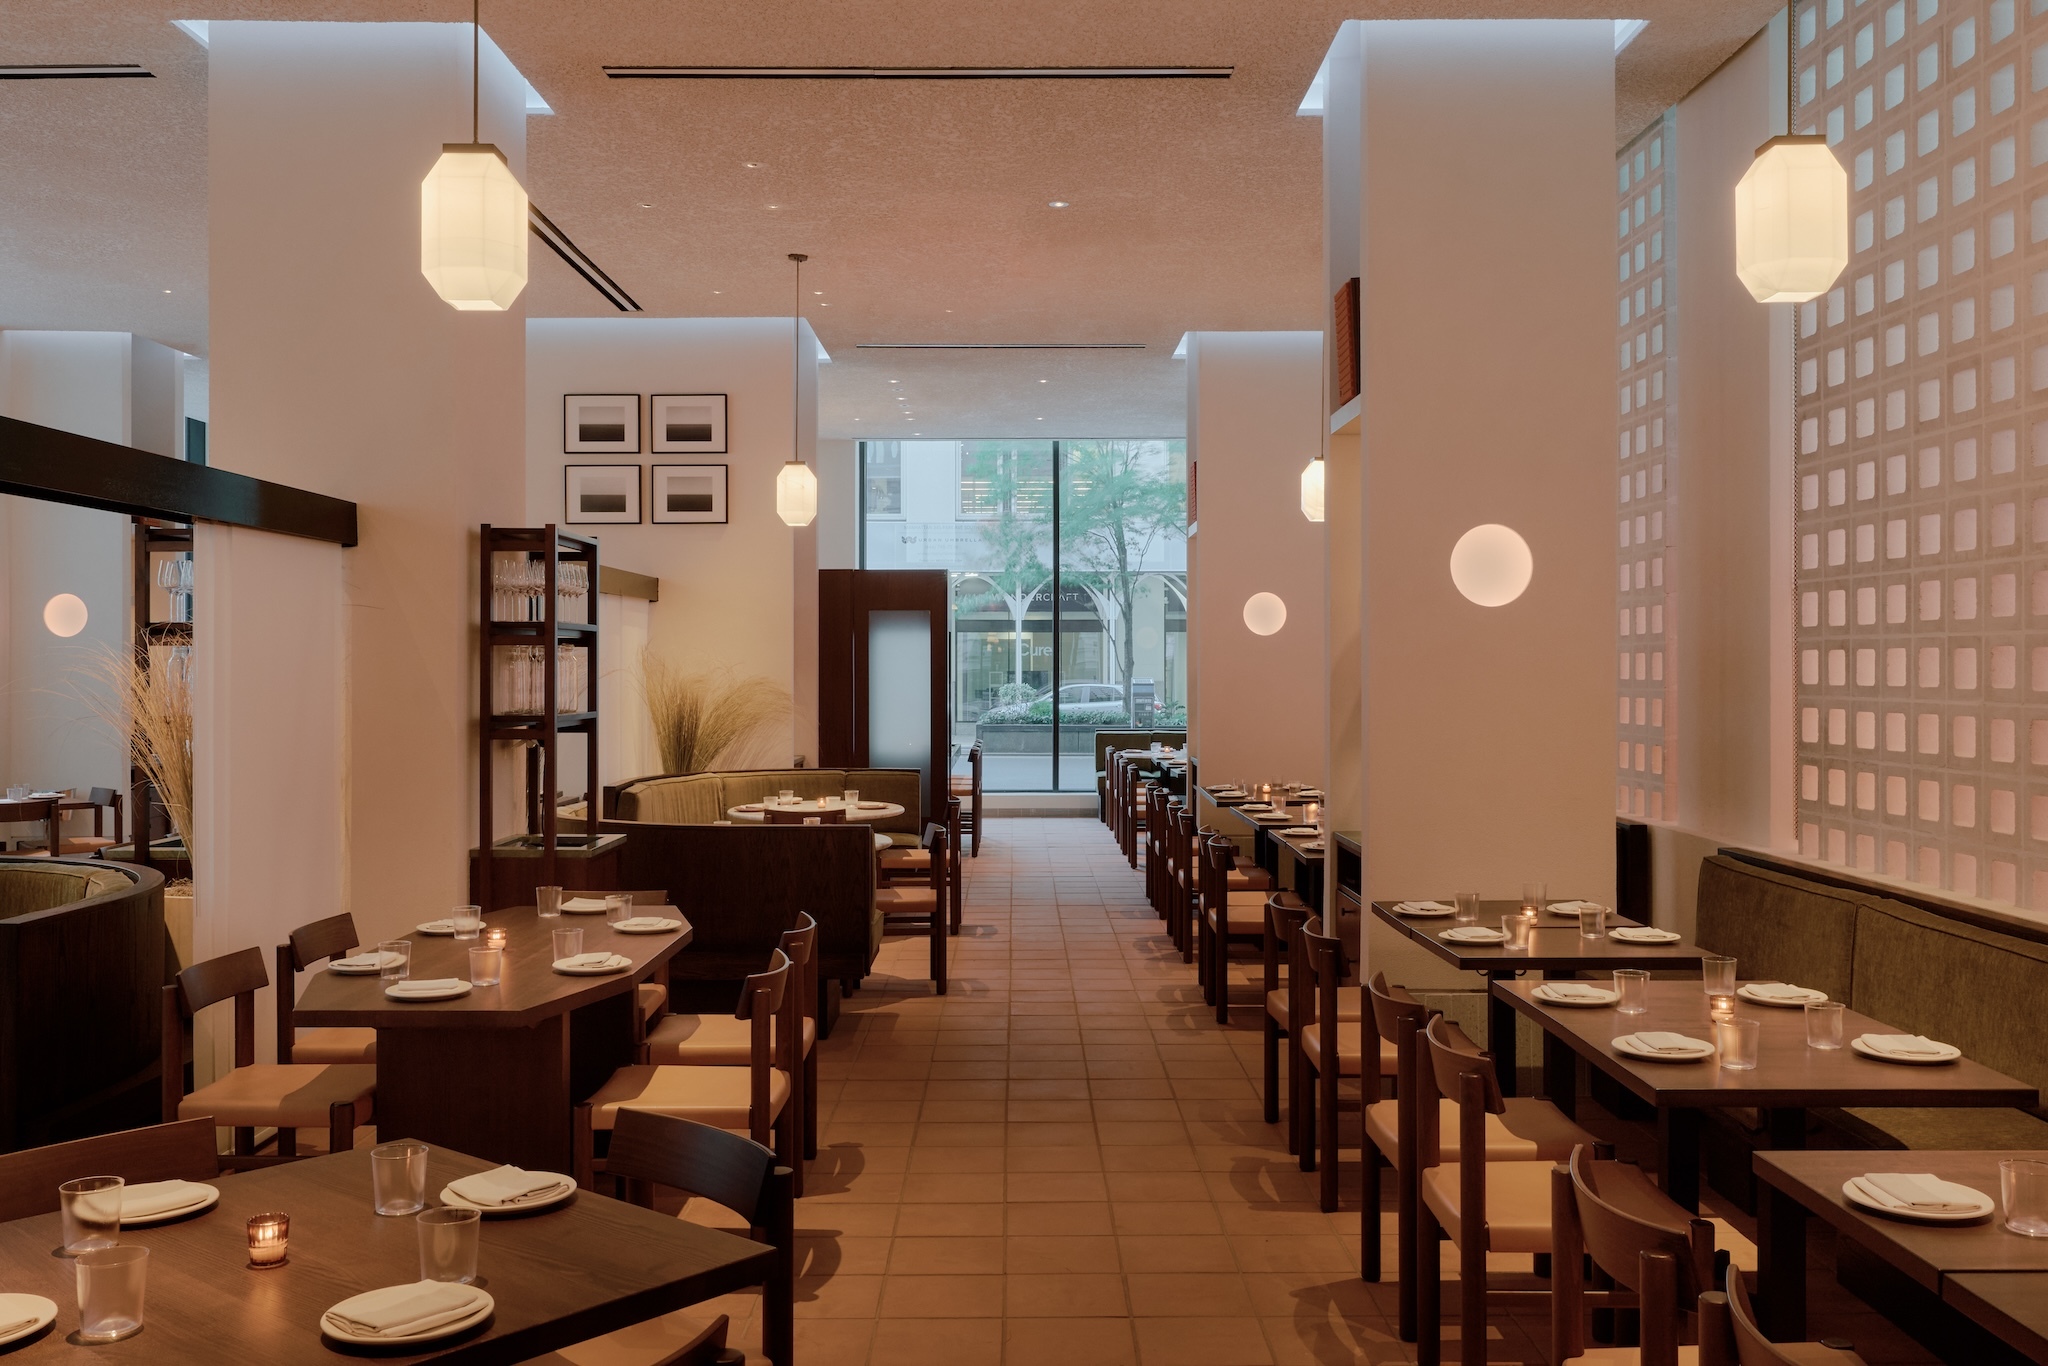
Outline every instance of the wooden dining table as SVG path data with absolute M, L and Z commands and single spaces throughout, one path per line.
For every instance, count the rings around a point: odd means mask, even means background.
M 416 1350 L 344 1348 L 322 1338 L 323 1311 L 359 1292 L 419 1280 L 419 1240 L 413 1217 L 378 1217 L 372 1209 L 369 1151 L 359 1149 L 218 1178 L 219 1202 L 207 1211 L 165 1225 L 123 1228 L 120 1241 L 149 1248 L 143 1329 L 112 1344 L 86 1345 L 72 1340 L 79 1323 L 73 1263 L 54 1254 L 63 1237 L 56 1212 L 0 1224 L 0 1289 L 42 1295 L 58 1304 L 57 1321 L 41 1334 L 0 1350 L 10 1366 L 65 1362 L 165 1366 L 217 1366 L 229 1362 L 282 1366 L 334 1362 L 345 1354 L 373 1354 L 382 1362 L 442 1362 L 452 1366 L 507 1366 L 764 1281 L 779 1254 L 773 1247 L 582 1190 L 560 1206 L 482 1221 L 476 1283 L 496 1301 L 492 1316 L 480 1327 Z M 269 1211 L 290 1216 L 288 1260 L 273 1270 L 248 1269 L 247 1219 Z M 495 1164 L 437 1146 L 428 1154 L 428 1205 L 448 1182 Z
M 1695 969 L 1707 951 L 1686 943 L 1636 944 L 1610 938 L 1588 939 L 1582 936 L 1577 918 L 1546 912 L 1532 931 L 1528 950 L 1509 950 L 1503 944 L 1463 943 L 1441 939 L 1440 932 L 1453 926 L 1452 917 L 1425 918 L 1400 916 L 1392 901 L 1374 901 L 1369 908 L 1375 917 L 1451 966 L 1485 976 L 1490 987 L 1524 974 L 1610 973 L 1619 967 L 1654 970 Z M 1487 1048 L 1502 1060 L 1515 1058 L 1515 1006 L 1504 996 L 1489 994 L 1487 1021 Z M 1477 924 L 1497 930 L 1503 916 L 1520 911 L 1518 900 L 1480 901 Z M 1518 1086 L 1513 1065 L 1499 1068 L 1499 1080 L 1504 1095 L 1512 1095 Z M 1609 929 L 1637 926 L 1639 922 L 1611 913 L 1604 920 Z
M 67 806 L 63 794 L 50 794 L 20 799 L 0 798 L 0 824 L 25 823 L 42 823 L 45 827 L 45 848 L 54 853 L 60 849 L 62 815 Z M 69 803 L 70 808 L 82 810 L 83 804 Z
M 1863 1033 L 1896 1034 L 1900 1030 L 1853 1011 L 1844 1010 L 1844 1048 L 1828 1051 L 1807 1046 L 1804 1009 L 1763 1006 L 1737 998 L 1734 1017 L 1761 1025 L 1756 1068 L 1723 1068 L 1717 1061 L 1671 1062 L 1641 1060 L 1618 1053 L 1612 1039 L 1648 1030 L 1677 1032 L 1710 1043 L 1714 1038 L 1707 997 L 1699 980 L 1649 980 L 1646 1012 L 1626 1016 L 1614 1008 L 1553 1005 L 1531 995 L 1538 982 L 1495 981 L 1492 995 L 1539 1025 L 1546 1037 L 1544 1088 L 1550 1099 L 1570 1113 L 1577 1093 L 1575 1059 L 1581 1059 L 1656 1110 L 1659 1178 L 1668 1196 L 1689 1209 L 1698 1206 L 1699 1124 L 1705 1109 L 1754 1108 L 1760 1112 L 1765 1143 L 1775 1153 L 1804 1148 L 1808 1109 L 1859 1106 L 2031 1106 L 2038 1100 L 2036 1088 L 1967 1058 L 1936 1066 L 1896 1064 L 1863 1057 L 1845 1044 Z M 1761 1313 L 1767 1333 L 1781 1340 L 1796 1340 L 1804 1328 L 1805 1276 L 1773 1273 L 1773 1269 L 1805 1268 L 1806 1216 L 1798 1201 L 1773 1186 L 1765 1191 L 1758 1214 Z
M 596 1091 L 616 1069 L 635 1062 L 635 986 L 665 973 L 668 963 L 694 936 L 686 918 L 678 931 L 644 935 L 613 931 L 601 915 L 567 914 L 543 920 L 533 906 L 490 911 L 483 923 L 505 928 L 508 936 L 500 982 L 445 1001 L 397 1001 L 387 998 L 381 978 L 316 971 L 304 987 L 295 1014 L 299 1026 L 374 1028 L 377 1034 L 375 1118 L 380 1132 L 413 1134 L 429 1142 L 528 1168 L 567 1171 L 571 1163 L 571 1114 L 574 1104 Z M 410 973 L 414 979 L 469 978 L 467 951 L 483 942 L 414 932 Z M 608 950 L 631 960 L 629 968 L 602 976 L 565 975 L 552 969 L 554 928 L 582 928 L 584 952 Z
M 2048 1360 L 2048 1241 L 2013 1233 L 2003 1227 L 1998 1160 L 2018 1156 L 2048 1161 L 2048 1153 L 2003 1151 L 1762 1151 L 1753 1156 L 1754 1171 L 1765 1186 L 1832 1226 L 1838 1237 L 1860 1247 L 2036 1362 Z M 1848 1179 L 1876 1171 L 1922 1172 L 1972 1188 L 1995 1201 L 1991 1215 L 1963 1224 L 1923 1223 L 1877 1215 L 1851 1203 L 1842 1192 Z M 1768 1287 L 1770 1273 L 1760 1263 L 1759 1277 Z

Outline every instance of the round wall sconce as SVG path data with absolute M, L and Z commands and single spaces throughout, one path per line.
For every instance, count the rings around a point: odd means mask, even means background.
M 1285 624 L 1287 615 L 1286 605 L 1280 597 L 1270 592 L 1259 592 L 1247 599 L 1243 609 L 1243 617 L 1246 627 L 1256 635 L 1270 636 L 1280 631 Z
M 1450 556 L 1450 574 L 1459 592 L 1475 604 L 1488 607 L 1504 606 L 1518 598 L 1527 588 L 1533 575 L 1533 557 L 1527 542 L 1511 528 L 1498 524 L 1484 524 L 1471 528 L 1459 538 Z
M 50 598 L 43 609 L 43 620 L 47 629 L 56 636 L 66 638 L 75 637 L 84 629 L 88 620 L 87 605 L 76 595 L 64 593 Z

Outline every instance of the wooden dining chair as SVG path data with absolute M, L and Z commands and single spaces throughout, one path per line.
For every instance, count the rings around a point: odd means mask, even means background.
M 947 994 L 948 940 L 956 919 L 950 905 L 956 881 L 951 865 L 953 844 L 945 826 L 934 822 L 926 825 L 922 848 L 931 858 L 924 883 L 917 884 L 895 883 L 876 889 L 875 898 L 886 927 L 893 922 L 902 927 L 927 929 L 930 939 L 930 973 L 938 996 Z
M 971 850 L 966 842 L 960 845 L 963 856 L 978 857 L 982 831 L 983 744 L 977 739 L 968 752 L 968 773 L 949 775 L 949 795 L 961 803 L 962 812 L 960 829 L 957 839 L 971 842 Z
M 201 1118 L 166 1123 L 0 1154 L 0 1223 L 53 1212 L 60 1208 L 59 1184 L 88 1175 L 115 1175 L 132 1185 L 167 1180 L 211 1181 L 220 1174 L 222 1163 L 217 1151 L 215 1128 L 209 1120 Z
M 1199 948 L 1203 966 L 1197 975 L 1221 1025 L 1229 1024 L 1229 951 L 1232 943 L 1257 945 L 1263 950 L 1267 934 L 1267 892 L 1246 886 L 1233 886 L 1237 853 L 1235 842 L 1216 831 L 1195 838 L 1199 854 L 1199 894 L 1191 903 L 1197 915 Z
M 1325 1093 L 1341 1096 L 1339 1084 L 1342 1078 L 1363 1078 L 1367 1031 L 1363 1028 L 1364 1005 L 1361 987 L 1344 984 L 1350 973 L 1340 937 L 1324 933 L 1324 919 L 1311 915 L 1295 931 L 1299 969 L 1291 971 L 1287 1000 L 1290 1079 L 1289 1151 L 1299 1155 L 1301 1171 L 1327 1171 L 1320 1190 L 1326 1212 L 1338 1207 L 1336 1132 L 1336 1112 L 1325 1099 Z M 1397 1056 L 1392 1047 L 1374 1041 L 1375 1071 L 1381 1079 L 1394 1074 Z M 1325 1021 L 1335 1020 L 1336 1067 L 1325 1069 Z M 1318 1120 L 1318 1114 L 1327 1116 L 1327 1125 Z
M 300 1028 L 295 1023 L 296 976 L 321 961 L 350 955 L 361 943 L 351 915 L 345 912 L 290 930 L 287 942 L 276 946 L 276 1056 L 279 1062 L 358 1064 L 375 1063 L 376 1031 L 372 1028 L 346 1027 Z
M 633 1203 L 652 1209 L 657 1186 L 704 1198 L 746 1221 L 750 1238 L 768 1245 L 775 1254 L 761 1283 L 762 1353 L 773 1366 L 790 1366 L 793 1357 L 794 1249 L 793 1173 L 767 1148 L 730 1132 L 683 1118 L 641 1110 L 622 1111 L 611 1136 L 608 1173 Z M 724 1348 L 729 1321 L 723 1314 L 708 1322 L 684 1310 L 634 1325 L 529 1361 L 533 1366 L 743 1366 L 744 1354 Z
M 1829 1339 L 1797 1344 L 1773 1344 L 1758 1327 L 1742 1271 L 1730 1265 L 1723 1273 L 1724 1291 L 1700 1296 L 1701 1366 L 1866 1366 L 1850 1342 Z
M 163 1120 L 210 1118 L 215 1126 L 233 1129 L 233 1152 L 240 1157 L 255 1156 L 254 1132 L 258 1127 L 276 1127 L 278 1159 L 296 1157 L 296 1129 L 326 1127 L 330 1153 L 352 1148 L 354 1128 L 372 1120 L 376 1070 L 371 1064 L 256 1063 L 255 993 L 270 983 L 260 951 L 253 947 L 185 967 L 163 991 L 161 1078 Z M 183 1058 L 189 1046 L 193 1018 L 205 1008 L 231 1000 L 234 1008 L 234 1069 L 187 1094 Z
M 665 1011 L 669 998 L 669 988 L 665 981 L 650 981 L 636 984 L 635 993 L 638 1035 L 641 1039 Z M 668 891 L 660 889 L 647 889 L 622 892 L 616 891 L 572 890 L 564 889 L 561 895 L 564 901 L 580 898 L 602 898 L 614 895 L 626 895 L 633 906 L 665 907 L 670 904 Z
M 61 828 L 65 800 L 59 799 L 57 803 L 59 855 L 65 857 L 91 856 L 123 842 L 123 798 L 115 788 L 93 788 L 88 790 L 86 800 L 92 808 L 93 830 L 91 835 L 64 835 Z M 48 836 L 41 840 L 25 843 L 22 847 L 25 852 L 48 852 Z M 105 831 L 104 816 L 108 807 L 114 812 L 114 831 L 110 837 Z
M 1165 835 L 1169 796 L 1164 788 L 1150 779 L 1141 780 L 1140 787 L 1145 813 L 1141 828 L 1143 840 L 1143 858 L 1147 898 L 1157 914 L 1166 919 L 1175 944 L 1179 945 L 1179 936 L 1174 934 L 1169 905 L 1164 892 L 1165 872 L 1167 859 Z
M 1296 1113 L 1301 1082 L 1297 1043 L 1289 1025 L 1298 1012 L 1293 1010 L 1292 990 L 1304 977 L 1298 931 L 1310 913 L 1309 908 L 1291 893 L 1279 893 L 1264 899 L 1267 927 L 1262 951 L 1263 1049 L 1264 1067 L 1263 1116 L 1267 1124 L 1278 1124 L 1281 1119 L 1281 1060 L 1283 1040 L 1287 1059 L 1286 1084 L 1288 1113 Z M 1291 1124 L 1287 1128 L 1289 1154 L 1297 1152 L 1296 1132 Z
M 749 1135 L 755 1143 L 772 1146 L 791 1170 L 798 1194 L 802 1186 L 800 1135 L 793 1123 L 793 1096 L 801 1060 L 797 1052 L 802 1020 L 798 982 L 790 958 L 778 948 L 766 970 L 747 977 L 734 1015 L 749 1025 L 746 1067 L 724 1066 L 636 1064 L 619 1069 L 585 1101 L 575 1107 L 572 1121 L 574 1176 L 581 1187 L 594 1190 L 594 1176 L 609 1167 L 596 1151 L 596 1133 L 613 1131 L 619 1115 L 629 1110 L 647 1110 Z
M 1552 1290 L 1551 1361 L 1656 1366 L 1679 1366 L 1681 1342 L 1695 1335 L 1687 1330 L 1701 1296 L 1715 1284 L 1717 1259 L 1713 1225 L 1673 1202 L 1633 1164 L 1596 1159 L 1590 1147 L 1581 1144 L 1572 1151 L 1568 1163 L 1552 1166 Z M 1640 1348 L 1587 1348 L 1586 1313 L 1594 1308 L 1640 1310 Z M 1589 1258 L 1592 1266 L 1619 1290 L 1587 1290 L 1583 1268 Z
M 671 1013 L 663 1017 L 642 1043 L 639 1059 L 641 1063 L 735 1067 L 751 1064 L 751 1024 L 737 1015 Z M 806 1160 L 817 1156 L 817 1101 L 816 1002 L 817 998 L 816 921 L 807 913 L 799 915 L 796 927 L 782 934 L 778 947 L 790 959 L 795 975 L 801 1033 L 802 1084 L 795 1098 Z M 771 1046 L 781 1025 L 779 1015 L 771 1033 Z
M 1550 1172 L 1563 1153 L 1546 1160 L 1485 1160 L 1488 1116 L 1506 1115 L 1492 1055 L 1478 1048 L 1458 1027 L 1439 1014 L 1421 1032 L 1425 1050 L 1415 1070 L 1417 1190 L 1417 1357 L 1419 1366 L 1438 1366 L 1441 1358 L 1441 1240 L 1447 1236 L 1459 1252 L 1460 1356 L 1461 1366 L 1485 1366 L 1489 1307 L 1548 1301 L 1549 1289 L 1494 1288 L 1488 1268 L 1489 1253 L 1549 1256 L 1552 1239 Z M 1456 1101 L 1458 1161 L 1444 1161 L 1439 1123 L 1443 1095 Z M 1579 1144 L 1596 1146 L 1594 1137 L 1579 1130 L 1564 1152 Z

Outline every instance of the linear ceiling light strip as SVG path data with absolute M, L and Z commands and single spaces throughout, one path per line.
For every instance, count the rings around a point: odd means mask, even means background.
M 529 203 L 529 227 L 535 235 L 621 312 L 641 312 L 643 308 L 535 205 Z
M 611 79 L 806 79 L 951 80 L 992 79 L 1029 80 L 1122 79 L 1155 80 L 1188 79 L 1228 79 L 1235 67 L 1198 67 L 1176 66 L 1127 67 L 768 67 L 605 66 L 602 70 Z
M 154 78 L 154 73 L 136 64 L 72 64 L 6 65 L 0 67 L 0 79 L 28 80 L 33 79 L 76 79 L 132 77 Z
M 975 343 L 953 342 L 869 342 L 856 344 L 856 349 L 942 350 L 1144 350 L 1147 345 L 1140 343 Z

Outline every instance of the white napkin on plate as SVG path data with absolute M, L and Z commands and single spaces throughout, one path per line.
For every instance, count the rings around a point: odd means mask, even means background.
M 671 918 L 658 916 L 636 916 L 615 923 L 612 928 L 619 930 L 652 930 L 673 927 L 680 923 Z
M 1877 1051 L 1902 1056 L 1920 1056 L 1925 1057 L 1942 1056 L 1950 1051 L 1948 1047 L 1918 1035 L 1897 1035 L 1865 1034 L 1860 1037 L 1867 1046 Z
M 121 1193 L 121 1216 L 126 1219 L 147 1217 L 190 1206 L 202 1200 L 211 1188 L 203 1184 L 176 1179 L 123 1186 Z
M 424 922 L 417 927 L 421 932 L 452 932 L 455 928 L 455 921 L 451 918 L 442 918 Z
M 469 985 L 464 979 L 449 978 L 445 979 L 411 979 L 393 983 L 385 989 L 387 995 L 404 997 L 432 995 Z
M 31 1327 L 38 1321 L 37 1317 L 32 1317 L 12 1323 L 0 1323 L 0 1340 Z
M 1617 928 L 1610 932 L 1610 937 L 1623 941 L 1646 942 L 1667 942 L 1680 936 L 1658 928 L 1646 926 L 1626 926 Z
M 1454 911 L 1455 906 L 1438 901 L 1404 901 L 1396 904 L 1396 911 L 1423 912 L 1432 912 Z
M 1463 926 L 1444 931 L 1439 937 L 1448 940 L 1478 943 L 1488 943 L 1504 941 L 1506 937 L 1503 932 L 1480 926 Z
M 1777 1001 L 1803 1001 L 1821 997 L 1822 993 L 1815 990 L 1784 983 L 1750 983 L 1747 988 L 1750 994 L 1761 999 Z
M 1958 1200 L 1956 1192 L 1967 1189 L 1942 1180 L 1930 1174 L 1914 1173 L 1870 1173 L 1854 1178 L 1855 1182 L 1878 1203 L 1888 1208 L 1930 1213 L 1971 1213 L 1981 1208 L 1981 1200 Z
M 600 898 L 592 898 L 576 897 L 562 902 L 560 908 L 567 911 L 588 912 L 605 910 L 607 902 Z
M 359 1294 L 330 1308 L 323 1317 L 355 1335 L 394 1338 L 412 1336 L 463 1318 L 475 1310 L 482 1296 L 473 1287 L 453 1282 L 423 1281 L 411 1284 L 388 1287 Z
M 357 969 L 381 968 L 389 961 L 395 961 L 397 954 L 380 951 L 373 951 L 330 960 L 330 966 Z
M 538 1197 L 558 1192 L 564 1184 L 563 1178 L 556 1174 L 528 1172 L 515 1166 L 505 1165 L 487 1171 L 466 1176 L 449 1183 L 449 1189 L 462 1198 L 477 1206 L 504 1207 L 527 1203 Z
M 1615 992 L 1583 983 L 1567 982 L 1545 982 L 1542 987 L 1546 994 L 1562 999 L 1604 1002 L 1615 998 Z
M 1575 914 L 1584 909 L 1605 909 L 1602 904 L 1581 900 L 1565 900 L 1546 903 L 1550 911 L 1562 914 Z
M 1638 1033 L 1633 1036 L 1640 1045 L 1654 1052 L 1687 1053 L 1699 1052 L 1703 1050 L 1711 1051 L 1711 1045 L 1678 1033 L 1667 1031 L 1648 1031 Z
M 557 961 L 554 966 L 565 968 L 592 968 L 608 966 L 620 959 L 609 951 L 597 951 L 578 954 Z

